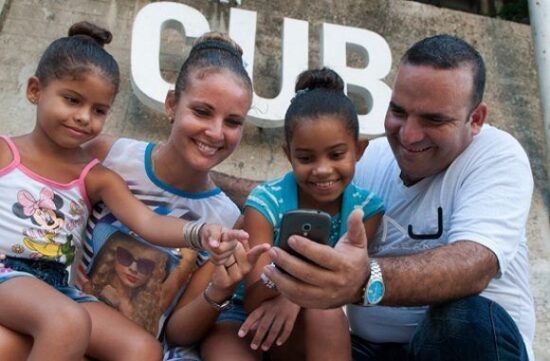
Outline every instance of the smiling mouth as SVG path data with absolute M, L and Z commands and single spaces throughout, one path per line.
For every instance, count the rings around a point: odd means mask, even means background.
M 65 125 L 66 128 L 75 133 L 77 133 L 83 135 L 87 135 L 90 134 L 86 131 L 82 129 L 69 126 L 67 126 Z
M 215 154 L 221 147 L 218 147 L 212 146 L 197 140 L 195 140 L 195 144 L 196 144 L 200 152 L 206 155 L 211 156 Z
M 403 145 L 402 144 L 402 148 L 404 148 L 407 152 L 414 153 L 421 153 L 426 151 L 432 148 L 432 146 L 422 147 L 423 148 L 417 147 L 415 148 L 407 147 Z
M 323 191 L 330 190 L 337 184 L 338 180 L 331 180 L 327 181 L 325 181 L 309 182 L 317 189 Z

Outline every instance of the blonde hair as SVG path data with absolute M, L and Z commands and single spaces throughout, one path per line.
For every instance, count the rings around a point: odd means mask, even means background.
M 151 252 L 155 265 L 153 272 L 149 275 L 145 284 L 131 291 L 131 302 L 134 308 L 131 315 L 124 315 L 127 317 L 147 330 L 147 331 L 156 336 L 158 328 L 158 321 L 164 310 L 161 309 L 161 302 L 163 282 L 168 274 L 167 267 L 169 260 L 169 255 L 159 250 L 155 252 Z M 93 295 L 99 298 L 105 286 L 112 285 L 113 277 L 118 277 L 115 270 L 116 258 L 116 250 L 120 245 L 133 250 L 137 248 L 151 250 L 155 248 L 141 243 L 130 236 L 118 231 L 110 235 L 109 239 L 101 249 L 96 259 L 94 268 L 93 268 L 89 278 L 89 282 L 85 284 L 84 291 Z

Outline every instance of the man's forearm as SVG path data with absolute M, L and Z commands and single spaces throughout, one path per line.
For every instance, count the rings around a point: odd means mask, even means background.
M 238 207 L 242 209 L 247 198 L 252 189 L 260 183 L 259 181 L 243 178 L 236 177 L 219 172 L 211 171 L 210 173 L 213 180 L 216 184 L 219 187 L 236 203 Z
M 422 253 L 410 256 L 377 258 L 382 270 L 386 291 L 382 303 L 383 305 L 402 306 L 431 305 L 479 293 L 485 289 L 498 270 L 498 262 L 494 253 L 482 245 L 468 241 L 461 241 Z

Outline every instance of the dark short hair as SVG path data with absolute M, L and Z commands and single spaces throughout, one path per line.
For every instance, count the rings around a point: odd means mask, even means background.
M 344 92 L 344 81 L 335 71 L 325 67 L 326 68 L 307 70 L 301 73 L 298 77 L 295 88 L 296 94 L 287 110 L 285 116 L 284 127 L 285 140 L 288 146 L 291 141 L 294 128 L 299 121 L 315 119 L 315 118 L 326 115 L 334 115 L 341 121 L 356 141 L 359 136 L 359 125 L 357 113 L 352 101 L 348 98 Z
M 455 69 L 464 65 L 470 66 L 472 70 L 473 80 L 472 103 L 473 107 L 477 106 L 482 100 L 485 86 L 486 73 L 484 61 L 478 51 L 465 41 L 457 37 L 444 34 L 426 38 L 416 43 L 406 51 L 401 60 L 401 64 L 422 65 L 426 65 L 438 69 Z
M 91 70 L 99 71 L 101 75 L 110 80 L 113 86 L 115 93 L 118 91 L 120 81 L 119 68 L 116 60 L 102 47 L 110 42 L 112 38 L 112 34 L 107 30 L 88 22 L 79 22 L 72 25 L 69 30 L 67 37 L 60 38 L 52 42 L 44 52 L 40 60 L 36 70 L 35 75 L 42 83 L 47 84 L 50 80 L 62 79 L 69 76 L 75 78 L 79 77 Z

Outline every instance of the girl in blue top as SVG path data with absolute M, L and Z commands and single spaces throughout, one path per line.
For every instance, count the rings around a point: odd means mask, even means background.
M 254 189 L 245 204 L 244 228 L 250 235 L 252 244 L 268 242 L 277 246 L 280 222 L 284 213 L 297 208 L 319 209 L 332 215 L 332 225 L 329 243 L 332 247 L 346 231 L 346 219 L 355 208 L 362 208 L 368 240 L 373 237 L 378 226 L 384 210 L 381 200 L 376 196 L 351 184 L 356 164 L 368 144 L 368 140 L 360 140 L 358 118 L 353 103 L 343 92 L 344 83 L 338 74 L 327 68 L 305 71 L 298 77 L 295 96 L 286 112 L 284 130 L 286 143 L 283 148 L 293 170 L 281 178 L 262 184 Z M 271 261 L 265 253 L 247 278 L 245 309 L 250 312 L 238 335 L 243 337 L 251 330 L 255 330 L 251 343 L 252 350 L 270 351 L 271 359 L 330 360 L 347 360 L 351 358 L 349 330 L 346 317 L 341 308 L 328 310 L 302 309 L 273 289 L 268 288 L 261 280 L 262 269 Z M 251 353 L 248 348 L 247 355 L 239 355 L 240 360 L 259 358 L 259 352 Z M 277 347 L 271 348 L 274 341 Z

